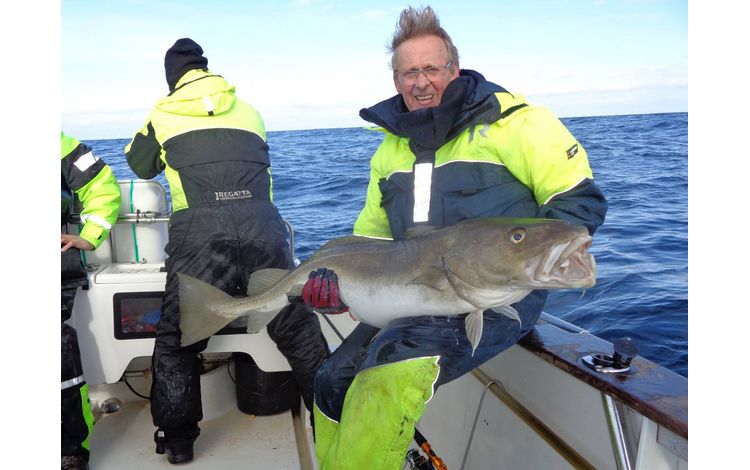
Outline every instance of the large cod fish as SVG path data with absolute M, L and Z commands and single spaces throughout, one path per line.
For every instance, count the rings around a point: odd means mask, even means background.
M 289 297 L 299 296 L 310 272 L 323 267 L 337 272 L 341 298 L 357 320 L 382 328 L 395 318 L 426 315 L 447 316 L 468 313 L 465 320 L 467 335 L 473 351 L 481 340 L 484 310 L 491 309 L 521 322 L 518 313 L 510 306 L 535 289 L 587 288 L 595 285 L 595 260 L 587 250 L 592 240 L 585 228 L 559 220 L 544 219 L 481 218 L 466 220 L 445 228 L 410 231 L 404 241 L 379 241 L 362 237 L 350 236 L 332 240 L 294 270 L 263 269 L 251 274 L 247 298 L 235 298 L 205 282 L 179 273 L 181 344 L 185 346 L 208 337 L 239 317 L 247 316 L 247 332 L 255 333 L 267 325 L 279 311 L 289 304 Z

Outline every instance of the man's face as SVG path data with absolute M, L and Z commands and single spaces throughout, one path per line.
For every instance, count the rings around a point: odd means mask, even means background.
M 449 83 L 460 75 L 458 64 L 449 64 L 448 52 L 442 39 L 436 36 L 425 36 L 404 41 L 396 50 L 396 58 L 394 70 L 394 82 L 397 92 L 401 94 L 409 111 L 437 106 L 441 101 L 444 92 Z

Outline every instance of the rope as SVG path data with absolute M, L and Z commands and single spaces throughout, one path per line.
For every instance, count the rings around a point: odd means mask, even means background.
M 135 390 L 128 381 L 126 376 L 124 374 L 123 378 L 124 382 L 126 385 L 131 391 L 133 393 L 137 396 L 144 399 L 149 400 L 150 400 L 150 396 L 147 396 L 140 393 Z
M 135 259 L 135 262 L 138 263 L 140 259 L 139 254 L 137 238 L 136 229 L 136 224 L 135 222 L 131 224 L 133 239 Z M 134 180 L 130 179 L 130 212 L 133 213 L 134 211 L 133 202 L 134 184 Z

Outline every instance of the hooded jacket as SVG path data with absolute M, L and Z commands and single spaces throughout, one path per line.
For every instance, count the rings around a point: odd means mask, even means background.
M 91 148 L 76 139 L 61 132 L 61 183 L 62 223 L 65 224 L 73 209 L 74 203 L 74 195 L 80 200 L 82 207 L 80 216 L 83 225 L 80 231 L 80 236 L 92 244 L 95 249 L 106 239 L 118 216 L 121 199 L 120 188 L 109 166 L 95 155 Z M 86 274 L 78 249 L 69 249 L 61 254 L 61 268 L 62 288 L 86 285 Z
M 193 69 L 184 74 L 169 95 L 157 101 L 143 128 L 124 149 L 128 163 L 138 177 L 149 180 L 163 171 L 169 184 L 174 212 L 193 206 L 225 201 L 244 200 L 271 200 L 270 162 L 264 124 L 258 112 L 248 104 L 235 96 L 235 87 L 221 77 L 207 70 Z
M 61 187 L 63 212 L 69 214 L 72 208 L 72 194 L 76 194 L 82 205 L 81 218 L 83 225 L 80 236 L 91 243 L 96 248 L 106 239 L 112 225 L 116 222 L 120 206 L 121 194 L 119 186 L 109 166 L 95 155 L 90 147 L 61 132 L 61 166 L 62 176 Z
M 497 216 L 558 218 L 587 227 L 592 235 L 605 218 L 607 201 L 595 183 L 585 149 L 548 109 L 529 104 L 522 96 L 513 94 L 496 84 L 486 81 L 482 75 L 472 70 L 461 70 L 459 77 L 448 85 L 439 106 L 409 112 L 400 94 L 359 112 L 362 118 L 379 126 L 386 136 L 371 160 L 371 172 L 365 205 L 354 225 L 354 235 L 388 239 L 402 239 L 409 227 L 422 223 L 438 227 L 452 224 L 467 218 Z M 424 214 L 419 218 L 420 207 Z

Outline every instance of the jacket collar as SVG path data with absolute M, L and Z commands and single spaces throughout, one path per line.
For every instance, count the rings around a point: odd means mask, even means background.
M 498 85 L 487 81 L 479 72 L 462 68 L 458 77 L 448 85 L 438 106 L 414 111 L 409 111 L 406 107 L 402 96 L 398 94 L 371 107 L 360 109 L 360 116 L 365 120 L 381 126 L 395 135 L 408 138 L 420 147 L 435 150 L 467 128 L 479 122 L 493 122 L 500 118 L 499 104 L 493 93 L 507 91 Z

